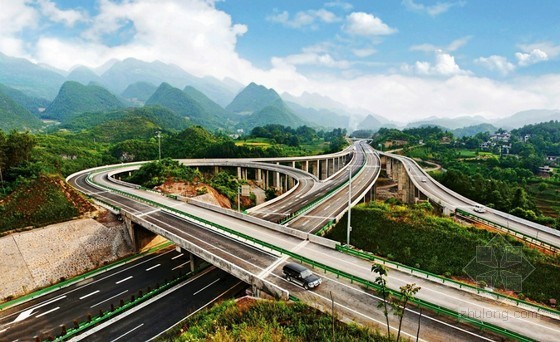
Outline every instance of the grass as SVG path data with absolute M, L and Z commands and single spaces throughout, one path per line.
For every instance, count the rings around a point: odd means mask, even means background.
M 332 316 L 323 313 L 302 303 L 295 302 L 256 300 L 245 298 L 237 302 L 229 300 L 202 311 L 188 318 L 162 336 L 156 341 L 327 341 L 332 340 Z M 336 341 L 391 341 L 375 331 L 352 324 L 345 324 L 335 319 L 335 333 Z
M 527 190 L 530 195 L 534 196 L 538 209 L 546 216 L 554 217 L 555 218 L 559 217 L 560 211 L 560 186 L 553 183 L 547 183 L 547 188 L 541 191 L 539 188 L 539 183 L 529 183 L 527 186 Z
M 420 206 L 392 205 L 380 202 L 371 202 L 369 205 L 357 205 L 352 213 L 352 227 L 351 244 L 358 248 L 398 262 L 436 274 L 472 281 L 464 270 L 476 256 L 477 248 L 488 244 L 497 234 L 488 231 L 461 225 L 448 218 L 438 217 Z M 560 256 L 552 257 L 524 246 L 516 240 L 506 237 L 505 241 L 514 246 L 521 247 L 525 261 L 509 270 L 522 275 L 534 265 L 534 270 L 522 283 L 522 289 L 519 293 L 520 297 L 526 297 L 548 305 L 550 298 L 560 299 Z M 346 241 L 346 217 L 344 217 L 327 236 L 337 241 Z
M 248 139 L 240 141 L 236 141 L 234 145 L 241 146 L 258 147 L 263 148 L 267 148 L 273 145 L 274 143 L 270 140 L 272 139 L 264 138 L 250 138 L 252 139 Z

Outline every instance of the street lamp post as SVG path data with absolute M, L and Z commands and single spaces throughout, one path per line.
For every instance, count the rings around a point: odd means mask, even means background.
M 161 131 L 157 131 L 158 142 L 159 152 L 159 160 L 161 160 Z
M 348 212 L 347 231 L 347 245 L 350 245 L 350 233 L 352 229 L 351 226 L 351 189 L 352 171 L 352 167 L 353 166 L 349 165 L 349 173 L 348 192 Z

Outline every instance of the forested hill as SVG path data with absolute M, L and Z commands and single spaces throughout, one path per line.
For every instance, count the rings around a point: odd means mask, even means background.
M 26 109 L 18 104 L 11 98 L 0 91 L 0 129 L 7 131 L 14 129 L 22 130 L 25 129 L 33 129 L 41 127 L 42 124 L 40 120 Z
M 197 124 L 211 129 L 215 129 L 219 127 L 223 127 L 223 120 L 219 118 L 217 114 L 208 112 L 203 106 L 185 92 L 166 83 L 162 83 L 151 97 L 146 101 L 146 105 L 158 105 L 169 109 L 180 115 L 189 119 L 192 124 Z
M 529 143 L 530 141 L 538 152 L 550 155 L 560 156 L 560 121 L 550 121 L 526 126 L 519 129 L 513 130 L 511 133 L 522 138 L 528 135 Z
M 250 83 L 247 87 L 242 90 L 226 108 L 228 110 L 232 112 L 244 115 L 248 115 L 258 111 L 268 106 L 276 104 L 283 101 L 282 100 L 279 95 L 272 89 L 268 89 L 262 85 L 258 85 L 254 83 Z
M 99 112 L 113 110 L 123 108 L 124 104 L 114 95 L 102 87 L 90 84 L 86 86 L 74 81 L 67 81 L 62 86 L 56 98 L 49 106 L 43 114 L 43 117 L 65 122 L 82 113 L 89 112 Z
M 13 88 L 0 84 L 0 92 L 10 97 L 10 98 L 33 114 L 38 117 L 40 114 L 41 108 L 46 108 L 51 102 L 43 98 L 39 98 L 30 96 L 23 92 Z
M 155 136 L 157 130 L 163 130 L 172 132 L 182 130 L 188 127 L 189 121 L 168 109 L 157 106 L 146 106 L 141 108 L 131 108 L 108 112 L 96 113 L 86 113 L 74 118 L 62 127 L 95 137 L 98 141 L 107 142 L 116 142 L 131 139 L 148 139 Z

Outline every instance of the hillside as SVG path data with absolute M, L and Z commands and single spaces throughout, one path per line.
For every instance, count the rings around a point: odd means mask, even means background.
M 347 128 L 349 125 L 349 117 L 347 116 L 341 115 L 329 110 L 325 109 L 317 109 L 304 107 L 294 102 L 285 101 L 286 106 L 294 113 L 298 116 L 303 120 L 307 121 L 319 127 L 330 128 Z
M 481 116 L 462 116 L 460 117 L 450 118 L 432 117 L 422 120 L 410 123 L 405 128 L 410 128 L 430 126 L 434 126 L 441 127 L 449 129 L 456 129 L 471 126 L 478 125 L 489 121 Z
M 0 83 L 21 91 L 28 95 L 48 99 L 53 99 L 56 95 L 60 87 L 65 81 L 64 76 L 35 64 L 25 59 L 10 57 L 0 53 Z
M 544 109 L 540 110 L 531 110 L 519 112 L 509 117 L 503 118 L 492 123 L 499 128 L 509 129 L 518 128 L 522 127 L 526 125 L 539 123 L 543 122 L 547 122 L 553 120 L 558 120 L 560 117 L 560 110 L 547 110 Z
M 239 125 L 239 126 L 248 131 L 257 126 L 265 126 L 271 124 L 277 124 L 294 128 L 304 125 L 310 125 L 298 117 L 294 114 L 293 114 L 282 102 L 267 106 L 260 110 L 250 115 L 243 117 Z
M 89 85 L 85 86 L 77 82 L 72 81 L 68 81 L 63 84 L 58 95 L 55 99 L 49 106 L 43 114 L 44 117 L 60 121 L 65 122 L 82 113 L 89 112 L 99 112 L 118 109 L 124 107 L 123 103 L 114 95 L 102 87 L 95 85 Z
M 198 103 L 207 113 L 210 113 L 219 117 L 227 119 L 231 119 L 232 115 L 219 105 L 208 97 L 203 93 L 195 88 L 191 86 L 186 86 L 183 91 L 186 94 L 192 99 Z
M 137 103 L 145 103 L 154 93 L 157 89 L 157 86 L 147 82 L 135 82 L 137 83 L 130 84 L 121 94 L 122 97 L 132 102 Z
M 90 69 L 84 66 L 78 66 L 71 71 L 68 75 L 66 79 L 69 81 L 74 81 L 83 84 L 88 84 L 93 83 L 99 85 L 103 85 L 103 81 L 100 76 Z
M 482 123 L 482 124 L 460 128 L 452 130 L 453 135 L 456 137 L 460 138 L 466 136 L 473 136 L 479 133 L 484 132 L 493 133 L 497 131 L 497 128 L 491 124 L 487 123 Z
M 97 141 L 104 142 L 117 142 L 132 139 L 148 139 L 154 137 L 157 130 L 178 131 L 188 127 L 188 121 L 184 118 L 173 112 L 168 109 L 156 106 L 147 106 L 140 108 L 131 108 L 109 112 L 91 113 L 82 114 L 74 118 L 62 127 L 74 130 L 83 130 L 83 133 L 92 135 Z
M 169 83 L 162 83 L 151 97 L 146 101 L 146 105 L 158 105 L 169 109 L 182 116 L 187 117 L 192 124 L 199 125 L 212 129 L 223 127 L 223 120 L 216 115 L 208 112 L 199 103 L 184 92 L 177 88 L 172 87 Z
M 27 95 L 21 91 L 4 85 L 0 83 L 0 92 L 10 97 L 10 98 L 33 114 L 38 117 L 40 114 L 40 108 L 45 108 L 49 105 L 50 101 L 42 98 L 39 98 Z
M 29 111 L 18 104 L 8 96 L 1 92 L 0 93 L 0 129 L 7 131 L 14 129 L 18 130 L 33 129 L 39 128 L 43 125 L 41 121 Z
M 358 126 L 360 130 L 361 129 L 366 130 L 370 130 L 374 132 L 378 131 L 379 129 L 383 127 L 383 124 L 376 118 L 372 115 L 370 114 L 363 119 Z
M 274 105 L 282 101 L 279 95 L 272 89 L 268 89 L 262 85 L 258 85 L 254 83 L 251 83 L 241 91 L 226 108 L 227 111 L 243 115 L 249 115 L 259 111 L 268 106 Z
M 0 231 L 10 230 L 30 226 L 37 227 L 68 220 L 94 210 L 94 207 L 71 187 L 60 178 L 55 176 L 41 176 L 19 187 L 11 194 L 0 202 L 0 215 L 3 219 L 0 222 Z

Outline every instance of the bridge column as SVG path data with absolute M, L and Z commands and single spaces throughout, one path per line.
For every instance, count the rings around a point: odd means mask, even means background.
M 284 192 L 288 190 L 288 180 L 290 177 L 286 175 L 283 176 L 284 179 L 283 184 L 283 188 L 282 192 Z
M 189 263 L 190 267 L 190 271 L 193 273 L 197 272 L 199 268 L 201 263 L 202 263 L 202 259 L 191 253 L 189 253 L 189 257 L 190 261 Z
M 296 168 L 296 162 L 294 161 L 292 161 L 292 168 Z
M 333 158 L 334 159 L 330 159 L 330 163 L 327 159 L 328 169 L 328 176 L 330 176 L 335 173 L 334 167 L 335 159 Z
M 322 180 L 326 179 L 328 175 L 327 172 L 327 160 L 320 160 L 320 180 Z
M 314 175 L 318 178 L 320 179 L 320 160 L 317 160 L 316 163 L 316 167 L 314 171 Z
M 134 253 L 137 253 L 138 251 L 136 240 L 136 236 L 134 227 L 134 223 L 128 217 L 124 216 L 123 217 L 123 218 L 125 225 L 127 229 L 131 244 L 134 250 Z
M 242 172 L 241 167 L 237 167 L 237 179 L 241 179 L 242 177 Z
M 307 172 L 309 172 L 309 160 L 305 160 L 305 162 L 301 165 L 304 167 L 304 171 Z
M 219 166 L 214 166 L 214 175 L 217 175 L 218 174 L 220 169 L 219 170 Z

